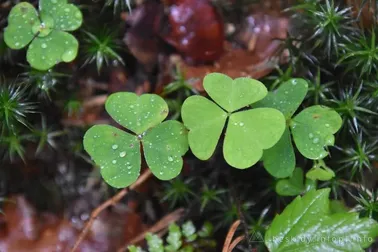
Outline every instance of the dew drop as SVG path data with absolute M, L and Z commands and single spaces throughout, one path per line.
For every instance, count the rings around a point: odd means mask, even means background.
M 63 61 L 68 62 L 69 62 L 74 58 L 75 54 L 73 50 L 67 50 L 69 51 L 65 51 L 62 55 L 61 57 Z
M 315 144 L 319 142 L 319 138 L 314 138 L 313 141 L 314 145 Z
M 245 123 L 241 122 L 240 121 L 239 126 L 244 126 L 244 124 Z
M 173 157 L 172 156 L 168 156 L 168 161 L 172 162 L 173 161 Z
M 131 105 L 128 107 L 133 108 L 134 108 L 134 105 Z
M 69 8 L 65 8 L 64 11 L 66 12 L 70 12 L 70 9 Z
M 309 137 L 311 140 L 314 136 L 312 133 L 309 133 Z
M 42 49 L 43 48 L 47 48 L 47 46 L 44 42 L 43 44 L 41 44 Z
M 113 146 L 112 144 L 112 149 L 115 150 L 118 148 L 118 145 L 114 144 Z
M 15 45 L 16 46 L 18 47 L 20 44 L 19 42 L 16 42 Z
M 112 160 L 112 163 L 115 164 L 118 162 L 116 160 Z
M 294 85 L 294 87 L 297 83 L 297 80 L 293 79 L 292 81 L 292 85 Z
M 159 172 L 160 176 L 161 175 L 165 174 L 163 172 Z
M 126 152 L 124 151 L 122 152 L 120 152 L 119 156 L 121 157 L 125 157 L 126 156 Z
M 330 126 L 328 123 L 324 125 L 327 127 L 331 127 Z

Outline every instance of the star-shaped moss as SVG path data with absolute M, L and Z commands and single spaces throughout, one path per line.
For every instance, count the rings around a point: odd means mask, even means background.
M 67 3 L 67 0 L 39 0 L 39 13 L 30 3 L 22 2 L 13 7 L 8 18 L 8 25 L 5 29 L 4 34 L 4 41 L 10 48 L 18 50 L 23 48 L 29 45 L 27 52 L 27 60 L 33 68 L 40 70 L 46 70 L 61 62 L 70 62 L 76 58 L 79 44 L 75 37 L 67 32 L 76 30 L 82 25 L 82 13 L 75 5 Z

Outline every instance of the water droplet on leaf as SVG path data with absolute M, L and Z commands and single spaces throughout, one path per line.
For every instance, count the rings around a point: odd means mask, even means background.
M 118 145 L 114 144 L 113 146 L 112 144 L 112 149 L 115 150 L 118 148 Z

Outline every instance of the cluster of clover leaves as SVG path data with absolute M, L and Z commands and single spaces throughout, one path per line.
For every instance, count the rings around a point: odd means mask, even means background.
M 183 163 L 182 157 L 190 148 L 194 155 L 201 160 L 208 160 L 213 154 L 226 124 L 223 148 L 224 158 L 230 166 L 241 169 L 250 167 L 262 160 L 267 171 L 275 177 L 282 178 L 291 176 L 295 168 L 295 157 L 290 132 L 300 153 L 307 158 L 315 160 L 324 158 L 328 154 L 324 147 L 334 144 L 334 135 L 341 126 L 341 118 L 336 112 L 329 108 L 321 106 L 314 106 L 307 108 L 292 118 L 294 113 L 302 102 L 307 92 L 307 82 L 301 79 L 293 79 L 283 84 L 276 90 L 269 93 L 263 83 L 250 78 L 240 78 L 232 79 L 224 74 L 214 73 L 207 75 L 203 81 L 204 88 L 212 100 L 198 95 L 191 96 L 184 101 L 182 108 L 183 124 L 173 120 L 163 122 L 169 113 L 167 104 L 160 96 L 153 94 L 144 94 L 138 97 L 135 93 L 123 92 L 115 93 L 109 96 L 105 105 L 106 110 L 116 122 L 130 131 L 129 133 L 109 125 L 95 125 L 88 130 L 84 137 L 84 147 L 101 169 L 101 174 L 107 183 L 118 188 L 125 187 L 133 183 L 139 177 L 141 166 L 141 145 L 148 166 L 154 175 L 162 180 L 172 179 L 180 173 Z
M 81 12 L 75 5 L 67 3 L 67 0 L 39 0 L 39 13 L 30 3 L 22 2 L 13 7 L 8 17 L 8 25 L 5 29 L 4 34 L 4 41 L 11 49 L 21 49 L 28 46 L 27 55 L 27 60 L 32 67 L 39 70 L 46 70 L 61 62 L 70 62 L 76 58 L 78 51 L 79 44 L 75 37 L 67 32 L 77 30 L 81 26 L 83 17 Z

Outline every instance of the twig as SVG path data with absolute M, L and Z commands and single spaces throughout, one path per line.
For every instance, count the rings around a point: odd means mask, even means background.
M 235 247 L 243 240 L 244 240 L 245 236 L 244 235 L 240 235 L 242 236 L 239 236 L 236 238 L 234 240 L 231 244 L 228 249 L 228 252 L 232 252 Z
M 108 96 L 109 95 L 99 95 L 92 97 L 88 99 L 83 102 L 83 108 L 86 109 L 87 109 L 91 107 L 98 107 L 104 105 Z
M 230 245 L 232 241 L 232 239 L 240 223 L 240 220 L 236 220 L 231 226 L 227 234 L 224 245 L 222 251 L 223 252 L 228 252 L 230 247 Z
M 133 190 L 134 189 L 143 183 L 151 176 L 151 172 L 150 170 L 146 170 L 138 179 L 137 181 L 128 188 L 124 188 L 111 198 L 106 201 L 99 206 L 91 213 L 91 217 L 90 218 L 86 224 L 79 237 L 71 250 L 71 252 L 77 251 L 76 250 L 89 231 L 92 224 L 99 214 L 108 207 L 112 205 L 113 205 L 119 201 L 127 194 L 129 190 Z
M 165 216 L 155 224 L 151 227 L 145 231 L 139 234 L 135 237 L 129 241 L 118 250 L 118 252 L 122 252 L 126 250 L 129 245 L 136 244 L 144 239 L 147 233 L 155 233 L 160 231 L 164 229 L 170 225 L 171 223 L 176 221 L 181 218 L 182 215 L 185 209 L 181 208 Z M 164 233 L 165 232 L 161 233 L 164 234 Z

